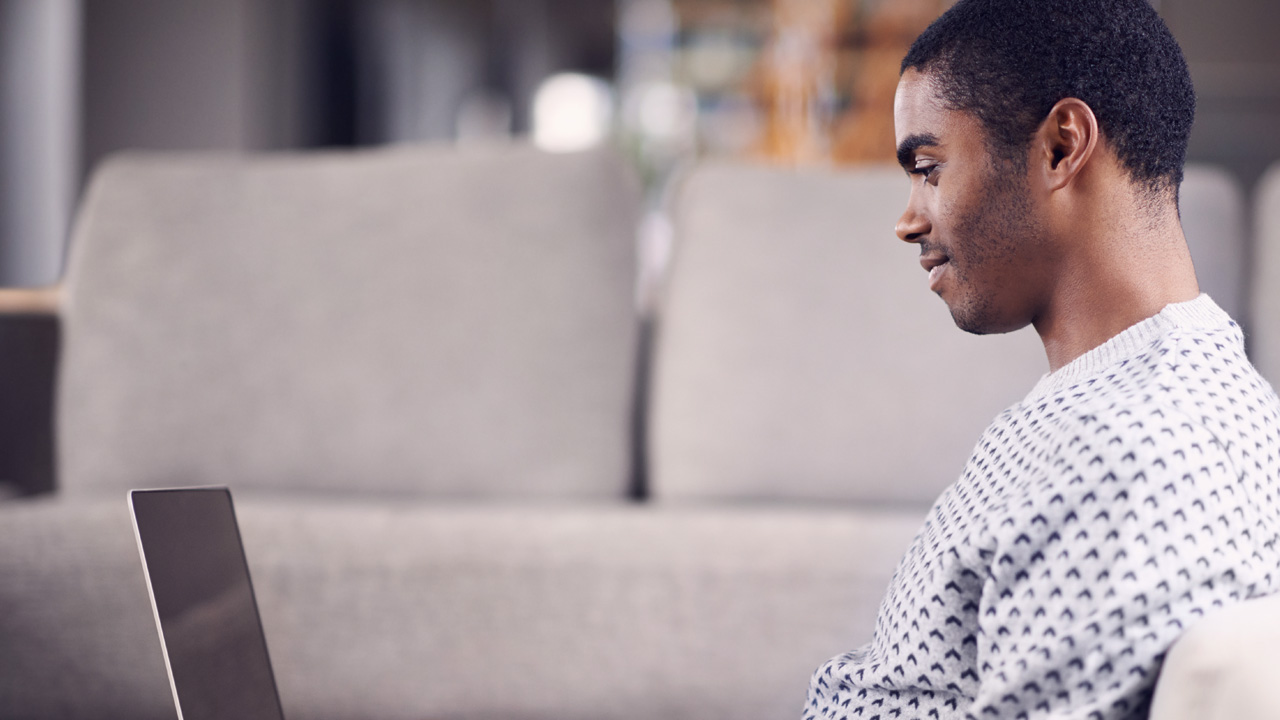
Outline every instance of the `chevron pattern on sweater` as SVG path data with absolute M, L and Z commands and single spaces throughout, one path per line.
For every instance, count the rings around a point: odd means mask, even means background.
M 1280 400 L 1247 359 L 1241 329 L 1204 294 L 1198 300 L 1172 305 L 1041 380 L 1024 400 L 1002 413 L 982 435 L 960 478 L 941 495 L 892 578 L 869 645 L 829 660 L 813 676 L 802 717 L 806 720 L 945 718 L 1031 720 L 1046 716 L 1112 720 L 1145 718 L 1163 654 L 1188 626 L 1219 607 L 1280 591 Z

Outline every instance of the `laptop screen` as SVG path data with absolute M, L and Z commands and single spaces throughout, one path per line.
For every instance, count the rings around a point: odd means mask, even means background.
M 225 487 L 130 492 L 135 528 L 180 718 L 184 720 L 282 720 L 282 714 L 229 491 Z

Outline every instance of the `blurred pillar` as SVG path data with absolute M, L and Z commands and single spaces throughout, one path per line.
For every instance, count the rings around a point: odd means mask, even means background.
M 531 110 L 535 94 L 542 81 L 568 64 L 565 60 L 564 38 L 555 37 L 552 9 L 545 0 L 496 0 L 494 12 L 496 46 L 491 53 L 501 56 L 500 82 L 510 91 L 513 110 L 513 130 L 521 135 L 532 128 Z
M 358 87 L 357 144 L 453 139 L 456 110 L 469 90 L 481 84 L 484 68 L 484 29 L 487 4 L 455 0 L 377 0 L 359 4 L 362 35 L 357 42 Z
M 60 275 L 66 236 L 78 184 L 80 135 L 79 116 L 81 9 L 80 0 L 0 0 L 0 286 L 33 286 L 54 283 Z
M 607 77 L 613 75 L 615 4 L 601 0 L 361 0 L 356 8 L 356 144 L 446 140 L 456 138 L 459 112 L 477 104 L 494 103 L 511 109 L 510 129 L 519 135 L 529 129 L 531 100 L 541 81 L 555 72 L 571 70 Z

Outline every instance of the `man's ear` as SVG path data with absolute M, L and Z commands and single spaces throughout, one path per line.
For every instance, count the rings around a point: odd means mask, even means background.
M 1090 107 L 1083 101 L 1076 98 L 1065 98 L 1056 103 L 1046 117 L 1036 134 L 1038 155 L 1047 189 L 1056 190 L 1068 186 L 1091 159 L 1099 141 L 1100 131 L 1096 117 Z

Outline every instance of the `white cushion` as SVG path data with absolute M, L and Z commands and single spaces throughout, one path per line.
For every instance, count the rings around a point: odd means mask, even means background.
M 1150 720 L 1274 720 L 1280 717 L 1280 594 L 1217 610 L 1190 628 L 1169 651 L 1157 683 Z

